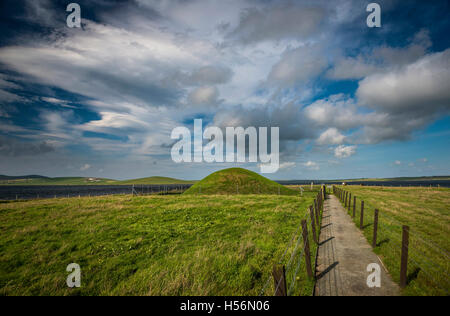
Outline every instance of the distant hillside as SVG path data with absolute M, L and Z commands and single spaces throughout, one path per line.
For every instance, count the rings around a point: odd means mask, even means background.
M 387 178 L 370 178 L 348 179 L 338 179 L 330 180 L 332 179 L 324 180 L 287 180 L 275 181 L 284 185 L 308 185 L 313 182 L 315 184 L 326 183 L 359 182 L 377 182 L 414 181 L 450 181 L 450 176 L 428 176 L 426 177 L 409 177 Z
M 12 177 L 2 176 L 5 178 L 0 178 L 0 185 L 105 185 L 114 184 L 115 180 L 99 178 L 71 177 L 65 177 L 51 178 L 40 176 L 30 176 L 16 177 Z
M 12 180 L 29 179 L 48 179 L 48 177 L 40 176 L 41 175 L 36 175 L 18 176 L 12 176 L 0 175 L 0 180 Z
M 285 187 L 256 173 L 245 169 L 237 168 L 233 168 L 224 170 L 214 173 L 197 183 L 184 193 L 185 195 L 194 194 L 220 195 L 223 194 L 269 194 L 296 195 L 298 192 Z
M 203 187 L 202 192 L 210 185 L 209 181 L 218 181 L 215 185 L 215 191 L 232 192 L 236 191 L 236 184 L 245 187 L 250 184 L 248 188 L 240 192 L 254 193 L 258 193 L 261 188 L 268 188 L 267 193 L 272 192 L 274 184 L 278 185 L 282 184 L 299 185 L 308 185 L 312 182 L 317 183 L 363 182 L 392 181 L 450 181 L 450 176 L 409 177 L 375 179 L 361 178 L 363 179 L 333 180 L 300 180 L 280 181 L 274 182 L 248 170 L 235 168 L 224 170 L 205 178 L 203 183 L 198 185 Z M 136 179 L 119 181 L 111 179 L 88 177 L 60 177 L 52 178 L 38 175 L 16 176 L 12 176 L 0 175 L 0 185 L 134 185 L 158 185 L 181 184 L 194 184 L 199 182 L 192 180 L 182 180 L 166 177 L 151 177 Z M 224 187 L 230 185 L 234 182 L 234 188 L 230 189 Z M 217 176 L 224 177 L 218 180 Z M 251 183 L 255 183 L 253 188 Z
M 357 179 L 339 180 L 335 180 L 338 181 L 354 182 L 375 181 L 433 181 L 446 180 L 450 180 L 450 176 L 425 176 L 423 177 L 407 177 L 387 178 L 374 178 L 370 179 L 366 178 L 362 179 Z
M 35 175 L 33 176 L 16 176 L 12 177 L 8 176 L 0 176 L 0 185 L 134 185 L 158 185 L 181 184 L 192 184 L 196 181 L 188 181 L 164 177 L 149 177 L 147 178 L 119 181 L 111 179 L 88 177 L 62 177 L 52 178 Z
M 119 181 L 118 181 L 113 184 L 124 185 L 158 185 L 179 184 L 194 184 L 196 181 L 181 180 L 172 178 L 164 177 L 147 177 L 149 178 L 144 178 L 131 180 Z

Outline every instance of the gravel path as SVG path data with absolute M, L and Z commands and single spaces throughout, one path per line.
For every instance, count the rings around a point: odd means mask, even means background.
M 373 252 L 371 247 L 360 230 L 356 227 L 351 218 L 335 196 L 330 195 L 324 205 L 323 219 L 322 226 L 316 271 L 316 275 L 317 281 L 315 291 L 315 296 L 395 296 L 400 294 L 399 286 L 394 282 L 386 271 L 378 257 Z M 381 269 L 381 288 L 370 288 L 367 284 L 367 279 L 372 272 L 367 272 L 367 266 L 373 263 L 378 264 Z

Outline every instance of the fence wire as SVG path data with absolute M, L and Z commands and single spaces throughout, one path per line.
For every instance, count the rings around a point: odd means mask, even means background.
M 448 264 L 449 266 L 450 253 L 433 242 L 415 232 L 409 231 L 409 245 L 403 245 L 401 228 L 404 226 L 401 222 L 385 212 L 379 212 L 378 227 L 378 239 L 382 238 L 386 236 L 387 241 L 384 246 L 400 257 L 402 253 L 402 246 L 408 251 L 408 260 L 412 264 L 407 268 L 410 270 L 414 268 L 418 269 L 415 277 L 417 278 L 420 272 L 423 272 L 424 278 L 431 282 L 435 286 L 449 295 L 450 274 Z M 367 217 L 370 214 L 373 215 L 373 209 L 367 203 L 365 206 L 365 218 L 366 216 L 365 225 L 374 224 L 372 217 Z M 427 259 L 427 255 L 433 254 L 438 256 L 442 259 L 442 263 L 438 260 L 434 262 Z M 339 188 L 335 193 L 340 197 L 345 191 Z M 345 201 L 345 196 L 339 198 L 343 204 Z M 359 211 L 356 215 L 360 218 Z M 392 227 L 393 225 L 399 228 Z M 351 210 L 353 209 L 353 204 Z
M 302 266 L 302 258 L 306 258 L 305 253 L 306 249 L 306 244 L 303 238 L 303 234 L 299 232 L 302 228 L 303 221 L 306 220 L 307 225 L 305 226 L 311 225 L 311 229 L 308 229 L 308 233 L 307 237 L 311 246 L 314 242 L 312 226 L 316 218 L 309 220 L 307 219 L 311 216 L 310 211 L 311 206 L 307 209 L 305 214 L 301 220 L 299 226 L 290 239 L 286 248 L 278 261 L 278 265 L 282 265 L 285 260 L 289 251 L 292 247 L 295 241 L 295 246 L 288 261 L 285 265 L 284 278 L 280 278 L 277 284 L 273 284 L 274 293 L 275 295 L 278 291 L 284 279 L 287 288 L 287 295 L 292 295 L 298 282 L 297 278 Z M 269 275 L 260 292 L 260 296 L 266 295 L 267 290 L 270 289 L 271 281 L 275 281 L 273 274 Z M 316 234 L 320 233 L 320 217 L 319 219 L 319 223 L 315 223 L 317 228 Z M 300 247 L 302 240 L 304 245 Z M 319 193 L 316 198 L 319 200 Z M 322 216 L 319 209 L 319 215 Z M 321 203 L 323 207 L 323 201 Z M 307 258 L 307 259 L 311 260 L 311 258 Z

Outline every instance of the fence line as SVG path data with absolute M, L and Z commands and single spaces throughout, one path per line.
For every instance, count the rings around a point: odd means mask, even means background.
M 408 285 L 408 271 L 412 268 L 408 269 L 408 263 L 410 262 L 419 269 L 415 277 L 418 278 L 418 273 L 423 272 L 427 279 L 429 280 L 448 295 L 449 291 L 448 287 L 449 281 L 449 277 L 448 266 L 444 267 L 439 262 L 432 262 L 427 260 L 421 252 L 413 246 L 419 247 L 421 243 L 427 245 L 426 250 L 440 255 L 443 262 L 447 262 L 450 257 L 449 252 L 441 248 L 433 242 L 428 240 L 424 237 L 420 237 L 416 232 L 411 232 L 410 228 L 388 214 L 384 212 L 382 213 L 375 209 L 373 222 L 369 222 L 368 225 L 373 224 L 372 248 L 379 247 L 385 240 L 380 241 L 380 245 L 376 243 L 377 233 L 379 237 L 388 232 L 386 243 L 393 242 L 388 248 L 400 256 L 400 286 L 403 288 Z M 348 212 L 350 212 L 350 205 L 347 204 L 347 197 L 352 196 L 350 192 L 333 185 L 333 193 L 341 202 L 346 210 L 348 205 Z M 364 201 L 361 199 L 361 206 L 359 215 L 360 219 L 360 227 L 363 231 L 368 226 L 364 226 Z M 357 197 L 353 196 L 353 217 L 356 221 L 356 214 L 355 210 Z M 438 282 L 432 274 L 437 274 L 444 275 L 445 280 Z M 395 225 L 403 229 L 402 235 L 391 226 Z M 390 222 L 387 227 L 383 222 L 385 219 Z M 394 238 L 398 234 L 398 238 Z
M 286 249 L 274 267 L 271 275 L 269 275 L 260 292 L 260 296 L 265 295 L 270 285 L 271 280 L 273 280 L 274 291 L 273 295 L 278 296 L 288 296 L 293 295 L 297 284 L 302 281 L 298 274 L 301 270 L 302 262 L 305 261 L 306 273 L 306 277 L 314 280 L 315 277 L 313 271 L 314 268 L 311 267 L 311 255 L 309 245 L 310 242 L 314 242 L 318 248 L 318 236 L 320 233 L 322 218 L 324 201 L 326 197 L 326 187 L 322 186 L 313 204 L 307 208 L 306 212 L 301 221 L 301 223 L 289 241 Z M 281 265 L 292 246 L 294 241 L 297 236 L 295 246 L 286 265 Z M 317 251 L 315 256 L 314 264 L 317 260 Z M 303 233 L 299 235 L 300 229 L 303 229 Z M 303 247 L 299 246 L 303 240 Z M 310 229 L 307 227 L 309 222 Z M 306 219 L 310 216 L 310 220 Z M 297 260 L 296 265 L 294 260 Z

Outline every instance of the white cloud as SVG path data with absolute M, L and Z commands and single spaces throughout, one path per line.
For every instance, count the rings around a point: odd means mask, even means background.
M 340 57 L 336 62 L 333 68 L 327 72 L 327 77 L 333 79 L 339 80 L 352 79 L 362 79 L 373 74 L 385 72 L 406 65 L 413 63 L 426 54 L 427 50 L 431 45 L 429 34 L 427 30 L 421 30 L 415 35 L 410 44 L 404 48 L 394 48 L 386 46 L 376 47 L 368 54 L 362 54 L 355 57 Z
M 0 60 L 10 68 L 27 76 L 29 80 L 45 84 L 98 100 L 109 102 L 117 101 L 138 103 L 148 106 L 168 106 L 176 104 L 179 96 L 183 93 L 183 87 L 179 85 L 185 78 L 179 70 L 190 73 L 206 65 L 207 56 L 213 55 L 216 50 L 210 43 L 194 39 L 186 39 L 182 42 L 178 42 L 175 36 L 153 28 L 151 32 L 144 34 L 87 21 L 83 32 L 71 32 L 51 43 L 43 42 L 28 46 L 9 46 L 0 49 Z M 207 74 L 199 75 L 198 80 L 208 81 Z M 224 79 L 217 75 L 211 79 L 216 82 Z
M 217 104 L 219 96 L 219 92 L 217 88 L 215 87 L 210 86 L 206 86 L 204 87 L 200 87 L 191 92 L 191 93 L 188 98 L 190 103 L 194 105 L 210 105 L 212 106 Z
M 398 160 L 393 163 L 398 166 L 402 165 L 402 162 Z
M 317 171 L 320 170 L 320 165 L 319 167 L 318 163 L 311 161 L 309 161 L 303 164 L 306 168 L 307 168 L 311 170 Z
M 289 86 L 310 81 L 322 72 L 327 66 L 327 62 L 324 55 L 319 46 L 316 45 L 312 46 L 304 46 L 291 50 L 287 50 L 283 55 L 278 63 L 274 65 L 269 75 L 269 81 L 275 83 L 285 86 Z
M 87 164 L 83 165 L 81 168 L 80 166 L 80 171 L 86 171 L 90 169 L 91 167 L 91 165 Z
M 356 146 L 348 146 L 342 145 L 335 148 L 335 157 L 338 158 L 342 159 L 344 158 L 348 158 L 356 154 Z
M 338 145 L 342 144 L 345 140 L 345 136 L 340 133 L 336 128 L 330 128 L 321 134 L 317 142 L 320 145 Z
M 279 167 L 280 170 L 284 169 L 289 170 L 295 167 L 296 165 L 296 163 L 294 162 L 284 162 L 286 163 L 281 163 Z
M 320 127 L 332 128 L 336 128 L 340 130 L 346 130 L 358 127 L 365 121 L 365 116 L 357 113 L 358 109 L 353 99 L 341 94 L 337 95 L 333 95 L 325 99 L 318 100 L 304 109 L 304 113 L 306 117 Z
M 403 113 L 407 112 L 407 115 L 420 113 L 429 116 L 440 110 L 450 110 L 450 91 L 449 87 L 450 77 L 450 49 L 443 52 L 431 54 L 426 56 L 414 63 L 388 73 L 376 74 L 368 77 L 361 81 L 357 93 L 359 99 L 361 103 L 377 110 L 386 111 L 389 113 Z

